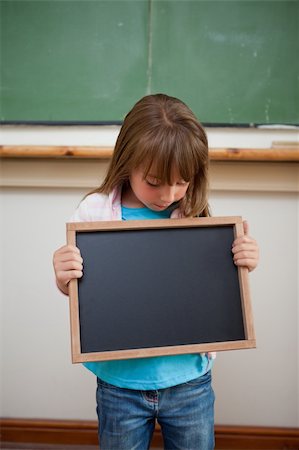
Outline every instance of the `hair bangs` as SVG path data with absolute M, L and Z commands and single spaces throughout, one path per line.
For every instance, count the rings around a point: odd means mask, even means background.
M 156 133 L 149 133 L 142 136 L 138 143 L 138 159 L 136 158 L 134 162 L 134 168 L 142 166 L 145 178 L 149 173 L 164 183 L 172 184 L 173 170 L 177 170 L 182 180 L 189 182 L 199 170 L 199 157 L 197 149 L 193 147 L 186 133 L 172 127 L 167 127 L 162 131 L 160 126 Z

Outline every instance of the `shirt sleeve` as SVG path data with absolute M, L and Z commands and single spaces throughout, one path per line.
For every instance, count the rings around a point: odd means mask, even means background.
M 84 222 L 89 221 L 91 220 L 89 211 L 88 202 L 88 197 L 84 198 L 77 208 L 73 214 L 70 219 L 70 222 Z

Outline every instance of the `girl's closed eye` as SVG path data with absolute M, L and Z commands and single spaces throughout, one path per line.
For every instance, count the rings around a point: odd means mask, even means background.
M 157 187 L 161 186 L 162 183 L 161 182 L 158 178 L 152 177 L 147 177 L 145 180 L 148 185 L 153 187 Z M 174 185 L 183 186 L 185 186 L 190 183 L 186 182 L 188 181 L 183 180 L 179 180 L 174 183 Z
M 152 177 L 147 177 L 145 180 L 148 185 L 152 187 L 157 187 L 161 185 L 161 183 L 159 179 Z

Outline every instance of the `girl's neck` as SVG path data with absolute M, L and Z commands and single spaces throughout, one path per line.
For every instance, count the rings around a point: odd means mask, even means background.
M 121 203 L 124 207 L 133 208 L 143 208 L 146 206 L 137 198 L 132 190 L 130 185 L 124 185 L 122 190 Z

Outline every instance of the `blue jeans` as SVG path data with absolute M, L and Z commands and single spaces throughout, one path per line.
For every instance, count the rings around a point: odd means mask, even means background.
M 214 394 L 211 384 L 211 372 L 208 373 L 192 381 L 169 388 L 150 391 L 143 391 L 120 388 L 113 386 L 98 379 L 97 400 L 97 410 L 99 422 L 99 440 L 101 450 L 145 450 L 149 449 L 156 419 L 160 425 L 163 437 L 165 450 L 214 450 Z

